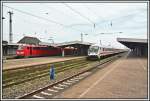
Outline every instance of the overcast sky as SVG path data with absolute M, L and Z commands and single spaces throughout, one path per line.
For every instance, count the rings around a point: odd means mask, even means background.
M 107 45 L 111 44 L 111 46 L 120 48 L 123 47 L 121 44 L 116 41 L 116 37 L 129 38 L 147 38 L 147 3 L 4 3 L 3 10 L 3 15 L 5 18 L 3 24 L 4 29 L 3 40 L 9 41 L 9 16 L 8 11 L 13 11 L 13 17 L 12 15 L 13 23 L 13 42 L 15 43 L 19 41 L 23 36 L 33 36 L 39 38 L 44 42 L 51 42 L 48 38 L 53 37 L 55 43 L 65 42 L 70 41 L 81 40 L 81 33 L 87 34 L 89 35 L 83 35 L 83 40 L 87 42 L 98 43 L 101 39 L 102 44 L 107 46 Z M 115 33 L 113 34 L 98 34 L 100 33 Z M 122 33 L 116 33 L 118 32 L 124 32 Z M 94 26 L 95 23 L 95 28 Z

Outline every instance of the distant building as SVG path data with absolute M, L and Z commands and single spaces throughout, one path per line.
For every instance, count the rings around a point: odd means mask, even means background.
M 41 42 L 38 44 L 43 45 L 44 45 L 56 47 L 59 47 L 63 49 L 62 52 L 62 54 L 67 55 L 64 50 L 65 49 L 69 48 L 73 48 L 74 49 L 73 53 L 69 53 L 73 55 L 79 55 L 77 56 L 82 55 L 87 55 L 88 53 L 89 45 L 90 47 L 93 43 L 79 41 L 75 40 L 77 41 L 72 41 L 60 43 L 51 43 Z
M 6 41 L 2 41 L 2 44 L 3 56 L 8 56 L 17 54 L 16 53 L 17 48 L 18 49 L 19 44 L 13 43 L 11 43 L 11 44 Z
M 8 43 L 7 41 L 2 41 L 2 49 L 3 55 L 6 55 L 7 53 L 7 47 L 6 47 Z
M 26 36 L 24 37 L 19 41 L 16 43 L 8 43 L 8 42 L 3 40 L 2 43 L 3 56 L 12 56 L 16 55 L 16 50 L 17 50 L 19 45 L 22 44 L 30 44 L 39 45 L 40 41 L 41 42 L 38 38 L 34 37 L 30 37 Z
M 8 43 L 8 42 L 3 40 L 2 43 L 2 45 L 7 45 Z
M 28 44 L 39 45 L 40 41 L 41 42 L 38 38 L 34 37 L 24 36 L 26 37 L 24 37 L 19 41 L 16 43 L 23 44 Z
M 77 41 L 73 41 L 61 43 L 52 43 L 42 42 L 38 39 L 39 38 L 26 36 L 24 37 L 16 43 L 8 43 L 7 41 L 3 41 L 3 56 L 15 56 L 16 54 L 16 50 L 17 50 L 19 45 L 23 44 L 38 45 L 45 45 L 55 47 L 59 47 L 63 49 L 63 50 L 62 54 L 63 52 L 65 55 L 65 53 L 64 49 L 68 47 L 72 47 L 74 49 L 74 53 L 73 51 L 72 55 L 87 55 L 87 51 L 89 47 L 92 43 Z
M 143 39 L 129 38 L 117 38 L 117 41 L 129 48 L 130 48 L 132 53 L 134 54 L 132 55 L 139 56 L 144 56 L 148 57 L 148 39 Z

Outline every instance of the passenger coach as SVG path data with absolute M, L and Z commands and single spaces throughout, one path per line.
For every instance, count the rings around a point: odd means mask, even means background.
M 102 57 L 114 54 L 119 53 L 122 51 L 122 50 L 109 47 L 103 46 L 93 45 L 91 46 L 90 46 L 88 50 L 88 54 L 87 59 L 100 59 Z

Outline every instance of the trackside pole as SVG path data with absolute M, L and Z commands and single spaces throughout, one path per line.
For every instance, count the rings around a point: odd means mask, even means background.
M 54 80 L 55 78 L 55 72 L 54 65 L 51 65 L 50 72 L 49 71 L 50 76 L 50 80 Z
M 99 58 L 99 64 L 101 59 L 101 54 Z
M 64 48 L 62 48 L 62 57 L 64 57 Z

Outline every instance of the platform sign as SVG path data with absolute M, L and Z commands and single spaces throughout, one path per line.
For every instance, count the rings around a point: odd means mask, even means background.
M 51 65 L 49 75 L 50 73 L 50 80 L 54 80 L 55 78 L 55 72 L 54 65 Z

